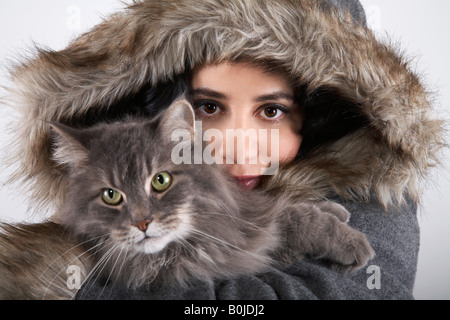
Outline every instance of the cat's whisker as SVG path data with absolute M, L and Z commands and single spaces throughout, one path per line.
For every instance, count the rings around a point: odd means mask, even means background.
M 90 278 L 95 270 L 96 266 L 95 264 L 94 268 L 93 266 L 90 271 L 88 269 L 88 273 L 82 283 L 81 282 L 81 287 L 86 283 L 88 283 Z M 100 242 L 85 252 L 87 252 L 96 249 L 97 249 L 103 245 L 105 245 L 101 242 Z M 75 291 L 71 298 L 72 299 L 74 299 L 78 292 L 78 291 L 79 290 Z
M 105 267 L 110 258 L 113 256 L 114 252 L 119 246 L 121 244 L 113 243 L 109 243 L 105 245 L 111 245 L 111 248 L 108 249 L 106 253 L 105 252 L 93 267 L 86 277 L 81 286 L 87 286 L 87 284 L 93 280 L 91 286 L 88 290 L 97 282 L 98 278 Z M 97 272 L 97 276 L 94 278 L 91 277 Z
M 60 260 L 64 259 L 65 255 L 87 243 L 91 242 L 104 237 L 108 235 L 109 234 L 105 234 L 82 242 L 74 246 L 67 250 L 63 253 L 56 259 L 46 267 L 39 277 L 41 280 L 43 276 L 47 270 L 51 268 L 53 264 L 57 263 Z M 93 248 L 90 248 L 69 262 L 70 263 L 77 259 L 78 259 L 93 249 Z M 97 244 L 94 248 L 96 247 L 99 245 Z
M 200 250 L 194 246 L 185 239 L 179 239 L 179 242 L 182 243 L 183 247 L 184 248 L 192 255 L 190 256 L 195 256 L 195 253 L 198 253 L 205 258 L 211 262 L 213 262 L 211 258 L 202 250 Z M 193 251 L 189 248 L 191 248 L 195 251 Z M 197 261 L 199 261 L 198 258 Z
M 243 252 L 256 259 L 261 261 L 265 264 L 268 260 L 267 257 L 263 257 L 253 252 L 248 251 L 243 249 L 224 240 L 211 235 L 202 231 L 193 228 L 192 231 L 196 234 L 207 238 L 213 241 L 226 247 L 235 249 L 235 250 Z
M 204 250 L 197 248 L 187 241 L 185 239 L 184 243 L 185 243 L 194 250 L 194 252 L 189 249 L 185 247 L 189 252 L 192 256 L 198 256 L 194 253 L 199 253 L 197 254 L 207 260 L 209 263 L 209 267 L 211 267 L 214 269 L 220 274 L 222 271 L 221 267 L 215 262 L 213 258 L 208 255 Z M 204 263 L 204 261 L 201 261 L 199 256 L 196 260 L 196 261 L 200 263 Z
M 91 272 L 92 273 L 94 272 L 101 267 L 104 263 L 108 261 L 110 257 L 118 246 L 118 244 L 110 243 L 106 244 L 103 244 L 103 248 L 101 248 L 106 250 L 107 245 L 109 245 L 111 246 L 106 252 L 102 254 L 100 258 L 98 259 L 97 260 L 96 264 L 92 267 Z
M 122 245 L 120 251 L 117 256 L 115 261 L 113 265 L 110 269 L 109 275 L 108 276 L 106 280 L 106 283 L 108 283 L 111 277 L 112 276 L 117 263 L 119 260 L 125 246 Z M 103 293 L 106 287 L 107 286 L 104 286 L 101 291 L 99 295 L 100 296 L 102 296 Z M 116 277 L 114 281 L 113 286 L 114 286 L 118 277 Z M 116 248 L 118 247 L 117 245 Z M 120 269 L 119 272 L 120 274 Z M 111 255 L 112 257 L 112 254 Z M 123 263 L 122 264 L 123 266 Z
M 75 261 L 80 260 L 80 258 L 88 253 L 93 250 L 102 245 L 102 241 L 94 246 L 86 250 L 82 253 L 76 256 L 76 257 L 69 261 L 67 267 L 68 267 L 74 263 Z M 61 270 L 57 273 L 54 276 L 47 286 L 41 299 L 45 299 L 45 297 L 49 289 L 58 276 L 63 272 L 66 272 L 67 268 Z M 43 277 L 44 277 L 44 273 L 49 269 L 52 264 L 56 262 L 56 260 L 46 268 L 39 278 L 40 280 L 45 281 Z M 81 245 L 81 244 L 76 246 L 75 246 L 71 249 L 67 250 L 66 253 L 67 253 L 71 250 Z M 82 243 L 83 244 L 90 241 L 86 241 Z M 65 254 L 61 255 L 59 256 L 61 257 Z M 97 237 L 100 238 L 102 237 Z
M 124 266 L 126 261 L 127 261 L 129 250 L 130 247 L 129 246 L 125 246 L 126 249 L 124 259 L 123 257 L 122 262 L 118 271 L 117 274 L 119 276 Z M 113 288 L 115 286 L 117 282 L 117 277 L 112 285 Z

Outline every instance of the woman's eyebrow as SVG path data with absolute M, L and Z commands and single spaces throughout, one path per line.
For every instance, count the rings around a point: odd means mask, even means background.
M 200 95 L 205 96 L 210 98 L 214 98 L 224 100 L 228 100 L 228 96 L 220 92 L 207 88 L 194 88 L 196 89 L 192 89 L 191 94 L 193 96 Z
M 259 96 L 256 98 L 255 99 L 256 102 L 262 102 L 272 100 L 278 100 L 282 99 L 292 101 L 294 101 L 294 99 L 293 95 L 290 94 L 283 91 L 277 91 L 275 92 Z
M 278 100 L 282 99 L 290 101 L 294 100 L 294 96 L 286 92 L 279 90 L 281 91 L 277 91 L 259 96 L 254 99 L 255 102 L 261 102 L 273 100 Z M 227 100 L 229 99 L 227 95 L 223 93 L 207 88 L 196 88 L 191 90 L 191 95 L 194 96 L 201 95 L 210 98 L 214 98 L 223 100 Z

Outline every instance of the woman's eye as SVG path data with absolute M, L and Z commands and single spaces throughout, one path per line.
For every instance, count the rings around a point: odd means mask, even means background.
M 203 106 L 203 111 L 208 114 L 214 114 L 218 111 L 218 107 L 215 105 L 211 104 L 207 104 Z
M 113 189 L 103 189 L 102 194 L 102 199 L 105 203 L 109 205 L 116 206 L 122 203 L 123 201 L 123 197 L 121 193 Z
M 202 115 L 207 116 L 212 116 L 220 112 L 220 107 L 216 104 L 212 102 L 202 102 L 196 104 L 196 108 Z
M 286 113 L 278 107 L 271 106 L 269 107 L 265 107 L 261 112 L 261 117 L 273 120 L 271 119 L 278 119 L 284 115 Z
M 152 186 L 155 192 L 163 192 L 165 191 L 171 186 L 172 182 L 172 175 L 168 172 L 160 172 L 153 177 L 152 182 Z

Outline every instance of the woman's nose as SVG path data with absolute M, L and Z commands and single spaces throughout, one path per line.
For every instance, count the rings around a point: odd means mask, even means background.
M 224 163 L 229 164 L 256 164 L 257 162 L 259 145 L 258 144 L 258 132 L 251 120 L 244 116 L 237 116 L 230 118 L 225 127 L 223 134 L 223 151 Z

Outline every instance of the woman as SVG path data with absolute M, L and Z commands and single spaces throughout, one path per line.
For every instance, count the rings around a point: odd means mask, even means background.
M 298 176 L 307 175 L 303 170 L 305 163 L 327 178 L 325 185 L 316 186 L 334 200 L 343 203 L 352 214 L 350 225 L 366 233 L 376 253 L 371 267 L 349 275 L 337 274 L 320 262 L 305 259 L 283 270 L 221 281 L 213 286 L 200 282 L 187 288 L 161 288 L 129 292 L 104 287 L 99 283 L 80 292 L 79 298 L 106 298 L 289 299 L 411 299 L 419 245 L 419 233 L 416 215 L 419 189 L 418 183 L 435 161 L 441 143 L 441 122 L 433 119 L 425 91 L 417 77 L 393 49 L 377 41 L 371 32 L 364 27 L 364 17 L 359 3 L 351 1 L 339 2 L 345 10 L 340 11 L 326 1 L 315 0 L 301 1 L 185 1 L 162 2 L 139 1 L 74 41 L 67 49 L 58 52 L 40 51 L 36 58 L 17 67 L 14 72 L 13 105 L 23 113 L 17 128 L 17 153 L 11 157 L 22 164 L 18 177 L 29 181 L 37 209 L 58 205 L 63 193 L 58 187 L 65 182 L 66 173 L 51 161 L 49 134 L 42 120 L 59 121 L 83 126 L 129 113 L 142 112 L 150 116 L 165 108 L 185 87 L 185 78 L 189 79 L 194 103 L 205 124 L 220 128 L 260 128 L 262 121 L 269 127 L 275 125 L 267 118 L 280 117 L 290 108 L 294 111 L 281 124 L 283 151 L 281 161 L 295 162 Z M 245 189 L 257 187 L 260 177 L 249 167 L 231 165 L 229 171 Z M 253 92 L 249 82 L 263 80 L 265 76 L 277 82 L 279 95 Z M 286 177 L 282 171 L 275 176 L 274 192 L 279 184 L 295 184 L 296 177 Z M 260 96 L 265 104 L 251 104 Z M 214 76 L 226 82 L 213 84 Z M 244 71 L 234 79 L 231 74 Z

